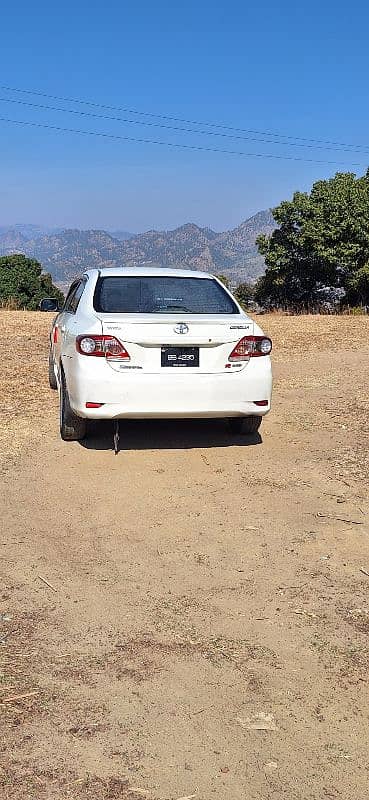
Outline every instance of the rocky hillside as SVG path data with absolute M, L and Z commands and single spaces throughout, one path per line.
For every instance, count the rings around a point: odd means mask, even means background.
M 13 253 L 22 253 L 26 250 L 28 239 L 15 229 L 5 229 L 0 230 L 0 255 L 7 255 Z
M 28 238 L 18 229 L 0 229 L 0 254 L 22 252 L 37 258 L 57 282 L 65 284 L 84 269 L 95 267 L 155 265 L 202 269 L 210 272 L 225 273 L 234 281 L 254 279 L 264 271 L 264 263 L 255 246 L 256 237 L 261 233 L 269 233 L 274 229 L 275 224 L 270 211 L 262 211 L 232 230 L 220 233 L 189 223 L 171 231 L 150 231 L 132 236 L 121 231 L 119 238 L 101 230 L 69 230 Z M 130 237 L 123 239 L 122 234 Z

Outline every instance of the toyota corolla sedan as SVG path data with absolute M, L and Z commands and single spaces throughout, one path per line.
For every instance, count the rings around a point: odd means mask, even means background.
M 51 387 L 60 391 L 60 432 L 63 440 L 79 440 L 85 438 L 87 419 L 158 418 L 226 418 L 233 433 L 255 433 L 271 406 L 272 379 L 270 354 L 273 344 L 255 322 L 249 318 L 231 294 L 218 279 L 204 272 L 158 268 L 106 268 L 87 271 L 71 285 L 63 307 L 54 320 L 50 340 L 49 378 Z

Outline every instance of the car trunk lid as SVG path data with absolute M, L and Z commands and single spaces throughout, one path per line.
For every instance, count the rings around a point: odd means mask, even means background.
M 245 316 L 225 315 L 221 320 L 218 315 L 193 315 L 187 314 L 180 316 L 165 314 L 156 315 L 150 314 L 104 314 L 100 313 L 96 315 L 101 323 L 103 334 L 114 336 L 127 348 L 131 358 L 130 363 L 123 365 L 116 361 L 109 359 L 110 366 L 118 371 L 129 368 L 154 373 L 168 372 L 171 367 L 184 368 L 189 372 L 198 373 L 224 372 L 229 353 L 242 336 L 253 335 L 253 321 Z M 163 350 L 169 349 L 173 359 L 169 361 L 163 357 Z M 180 358 L 173 358 L 177 350 Z M 195 360 L 189 357 L 195 354 Z

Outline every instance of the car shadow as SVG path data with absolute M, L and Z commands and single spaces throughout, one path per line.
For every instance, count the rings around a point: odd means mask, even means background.
M 258 432 L 247 436 L 230 434 L 225 420 L 161 420 L 157 419 L 145 420 L 128 420 L 120 419 L 119 424 L 119 451 L 157 449 L 161 450 L 245 446 L 254 446 L 262 443 L 262 438 Z M 88 426 L 88 437 L 80 442 L 81 446 L 89 450 L 114 450 L 114 443 L 115 421 L 111 420 L 89 421 Z

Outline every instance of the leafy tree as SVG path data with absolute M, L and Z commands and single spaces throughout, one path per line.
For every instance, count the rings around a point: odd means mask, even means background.
M 39 262 L 22 254 L 14 254 L 0 257 L 0 303 L 12 302 L 19 308 L 24 308 L 29 310 L 33 310 L 37 309 L 41 299 L 45 297 L 50 297 L 58 299 L 59 303 L 63 301 L 63 295 L 59 289 L 53 285 L 50 274 L 42 273 L 42 267 Z
M 358 303 L 362 305 L 369 306 L 369 262 L 351 274 L 347 282 L 347 298 L 350 304 L 354 305 L 354 304 Z
M 250 283 L 244 282 L 238 285 L 234 293 L 236 298 L 241 305 L 247 308 L 247 307 L 254 298 L 254 288 Z
M 369 235 L 369 169 L 364 176 L 357 178 L 353 173 L 338 173 L 329 180 L 319 181 L 314 184 L 310 193 L 295 192 L 292 200 L 283 202 L 272 212 L 279 227 L 269 236 L 261 235 L 257 240 L 259 251 L 265 258 L 267 269 L 256 285 L 255 298 L 271 306 L 304 307 L 318 303 L 319 291 L 325 287 L 335 287 L 344 289 L 347 298 L 355 302 L 368 301 Z
M 226 287 L 227 288 L 231 287 L 230 286 L 230 282 L 229 279 L 225 276 L 221 274 L 220 274 L 216 276 Z

